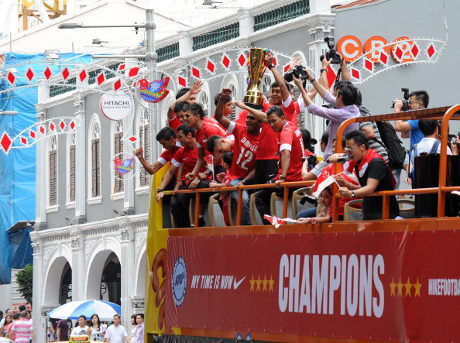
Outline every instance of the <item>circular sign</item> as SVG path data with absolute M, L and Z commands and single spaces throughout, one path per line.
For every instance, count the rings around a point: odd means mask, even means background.
M 381 59 L 380 59 L 382 51 L 386 53 L 389 57 L 391 49 L 390 45 L 386 46 L 388 42 L 384 37 L 378 36 L 372 36 L 374 37 L 370 37 L 365 43 L 364 46 L 364 50 L 368 59 L 375 63 L 381 63 Z
M 414 61 L 414 58 L 411 52 L 412 46 L 413 48 L 414 43 L 410 38 L 406 36 L 402 36 L 394 40 L 395 44 L 392 45 L 392 50 L 391 52 L 394 59 L 399 63 L 403 63 L 410 62 Z
M 363 53 L 363 49 L 361 41 L 356 37 L 352 35 L 348 35 L 339 39 L 336 45 L 337 50 L 342 56 L 346 62 L 351 62 L 360 57 Z
M 122 119 L 128 116 L 132 112 L 133 108 L 133 102 L 132 98 L 124 93 L 117 93 L 113 94 L 103 94 L 100 99 L 100 107 L 101 111 L 108 119 L 117 121 Z

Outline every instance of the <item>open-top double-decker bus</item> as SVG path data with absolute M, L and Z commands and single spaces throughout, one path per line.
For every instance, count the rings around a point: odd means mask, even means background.
M 242 190 L 275 186 L 270 184 L 222 188 L 218 191 L 238 191 L 237 209 L 233 226 L 217 227 L 197 227 L 201 193 L 218 190 L 214 189 L 195 189 L 194 213 L 190 213 L 196 227 L 184 229 L 163 228 L 161 204 L 155 202 L 155 192 L 160 180 L 158 174 L 152 185 L 148 243 L 149 269 L 146 310 L 146 330 L 149 341 L 180 342 L 217 342 L 247 340 L 270 342 L 353 342 L 376 341 L 452 342 L 460 341 L 460 220 L 458 216 L 458 197 L 455 193 L 460 191 L 460 157 L 446 155 L 450 120 L 460 119 L 460 105 L 455 106 L 348 119 L 337 131 L 338 143 L 346 127 L 354 122 L 420 119 L 437 119 L 441 126 L 441 154 L 427 162 L 419 172 L 435 179 L 435 185 L 422 188 L 378 192 L 372 196 L 383 196 L 382 220 L 365 221 L 346 216 L 345 220 L 339 220 L 337 210 L 338 196 L 334 197 L 332 222 L 320 224 L 286 224 L 278 227 L 260 225 L 240 226 Z M 289 189 L 310 186 L 311 182 L 285 183 L 280 185 L 284 190 L 284 198 L 276 200 L 282 203 L 282 217 L 286 217 L 296 204 L 289 196 Z M 414 213 L 418 196 L 429 194 L 431 198 L 423 200 L 438 215 L 430 217 Z M 405 219 L 389 219 L 389 198 L 392 194 L 398 196 L 401 211 L 406 213 Z M 337 151 L 344 150 L 339 142 Z

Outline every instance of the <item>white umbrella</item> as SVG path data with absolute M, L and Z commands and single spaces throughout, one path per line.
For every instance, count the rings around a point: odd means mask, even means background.
M 70 318 L 74 320 L 83 314 L 88 321 L 93 314 L 97 314 L 101 321 L 109 321 L 113 319 L 113 315 L 117 314 L 121 314 L 121 307 L 118 305 L 110 302 L 99 300 L 86 300 L 84 301 L 75 301 L 64 304 L 51 311 L 49 314 L 49 318 L 64 319 Z

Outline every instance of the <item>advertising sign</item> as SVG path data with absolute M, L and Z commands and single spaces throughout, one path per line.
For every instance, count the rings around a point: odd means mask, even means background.
M 416 232 L 310 233 L 294 234 L 202 236 L 168 237 L 168 256 L 166 304 L 166 322 L 168 327 L 199 328 L 255 333 L 260 332 L 307 336 L 400 341 L 460 341 L 458 326 L 460 303 L 460 238 L 455 231 Z
M 125 94 L 120 92 L 121 93 L 107 94 L 103 94 L 100 99 L 100 107 L 101 111 L 108 119 L 113 120 L 120 120 L 124 118 L 129 115 L 132 111 L 134 107 L 132 98 Z

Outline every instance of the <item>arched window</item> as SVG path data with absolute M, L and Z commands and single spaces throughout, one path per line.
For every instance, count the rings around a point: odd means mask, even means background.
M 123 143 L 122 139 L 123 135 L 123 124 L 122 120 L 118 120 L 120 121 L 112 122 L 112 150 L 113 156 L 112 161 L 115 159 L 119 159 L 123 160 Z M 113 193 L 118 193 L 123 192 L 124 188 L 123 175 L 117 174 L 114 170 L 113 179 Z
M 139 146 L 143 148 L 144 158 L 150 163 L 152 155 L 151 153 L 150 138 L 150 116 L 145 108 L 140 114 L 138 120 L 138 124 L 139 122 L 138 128 Z M 149 185 L 150 176 L 142 166 L 139 172 L 139 187 L 144 187 Z
M 89 159 L 90 157 L 89 166 L 89 175 L 90 185 L 89 193 L 91 198 L 101 197 L 101 128 L 98 116 L 94 114 L 89 127 Z
M 270 95 L 271 86 L 274 81 L 273 77 L 270 75 L 265 75 L 263 79 L 262 87 L 262 91 L 267 98 L 268 100 Z
M 209 86 L 205 81 L 201 87 L 201 91 L 202 92 L 198 93 L 197 100 L 195 101 L 201 105 L 206 116 L 208 117 L 212 115 L 211 111 L 210 100 L 210 93 Z
M 57 182 L 57 154 L 58 150 L 57 137 L 55 136 L 49 137 L 48 152 L 48 207 L 55 206 L 59 203 L 58 202 L 57 195 L 58 195 Z
M 67 203 L 71 203 L 75 202 L 76 182 L 76 137 L 75 133 L 70 133 L 67 138 L 68 148 L 68 158 L 67 171 L 68 179 L 67 177 L 68 182 L 67 187 L 68 187 L 67 198 Z

